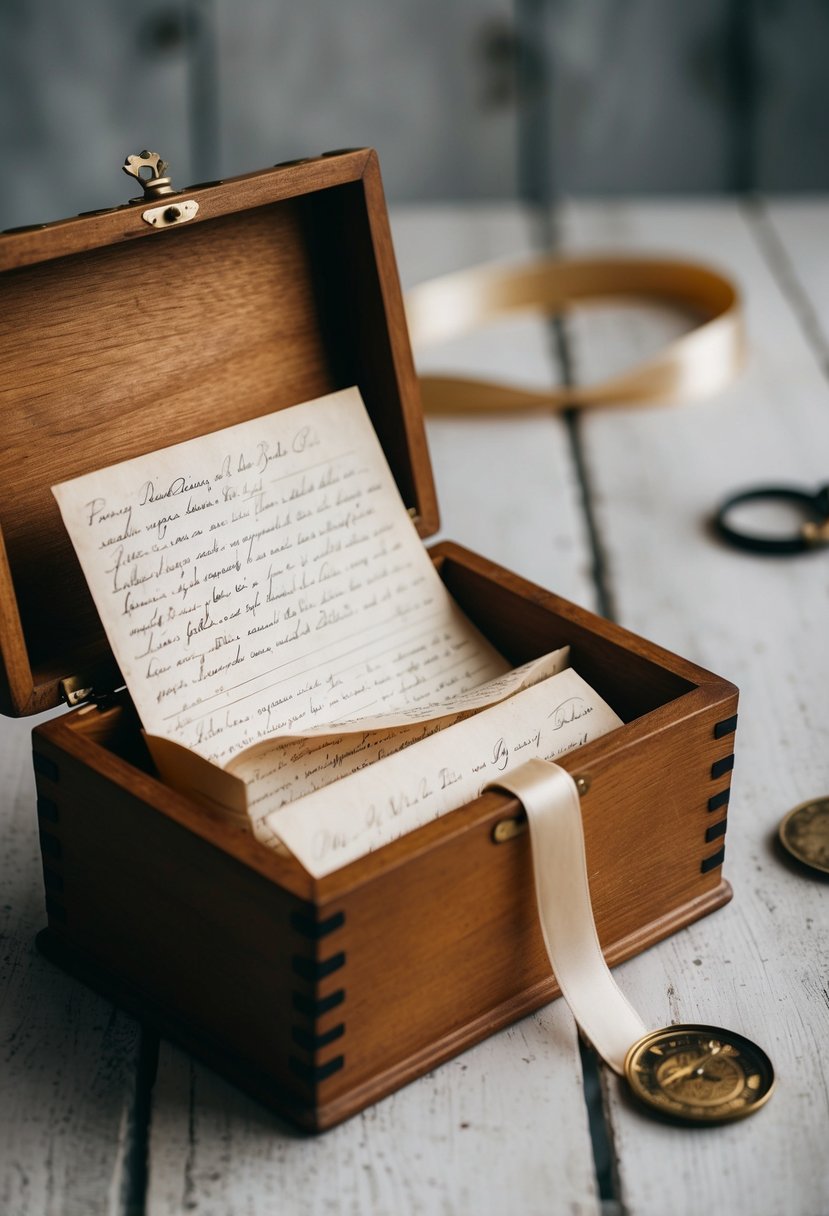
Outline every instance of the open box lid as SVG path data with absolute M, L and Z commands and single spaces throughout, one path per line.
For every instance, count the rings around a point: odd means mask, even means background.
M 0 235 L 0 343 L 3 371 L 0 399 L 5 436 L 0 465 L 0 710 L 19 716 L 59 705 L 69 681 L 101 692 L 122 682 L 50 487 L 91 471 L 356 384 L 359 388 L 403 498 L 423 538 L 438 528 L 437 504 L 377 158 L 370 148 L 337 153 L 167 195 L 158 211 L 173 204 L 184 219 L 159 227 L 144 218 L 148 202 Z

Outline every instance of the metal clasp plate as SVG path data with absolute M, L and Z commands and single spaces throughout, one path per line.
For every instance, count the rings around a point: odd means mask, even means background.
M 127 157 L 122 168 L 126 174 L 141 184 L 144 197 L 130 201 L 136 202 L 161 200 L 161 204 L 143 211 L 142 218 L 147 224 L 160 229 L 187 222 L 193 219 L 199 211 L 199 205 L 194 199 L 182 200 L 175 198 L 171 180 L 167 175 L 168 165 L 158 154 L 146 150 Z
M 142 219 L 156 228 L 164 228 L 187 222 L 193 219 L 198 212 L 199 206 L 196 200 L 190 200 L 178 201 L 149 209 L 142 212 Z

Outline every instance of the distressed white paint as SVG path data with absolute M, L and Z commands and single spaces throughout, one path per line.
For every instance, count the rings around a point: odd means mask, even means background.
M 577 1216 L 598 1216 L 573 1025 L 559 1003 L 501 1033 L 320 1138 L 300 1137 L 208 1071 L 163 1042 L 154 1101 L 150 1163 L 149 1216 L 170 1216 L 186 1210 L 216 1216 L 230 1213 L 359 1216 L 431 1215 L 435 1213 L 472 1213 L 495 1216 L 514 1211 L 536 1216 L 562 1210 Z
M 595 600 L 577 483 L 563 423 L 559 417 L 527 413 L 489 419 L 484 423 L 473 417 L 430 417 L 427 430 L 442 519 L 441 536 L 455 540 L 576 602 L 593 608 Z M 519 262 L 531 254 L 535 226 L 513 205 L 465 207 L 437 205 L 395 209 L 393 227 L 403 288 L 434 276 L 489 261 Z M 538 317 L 518 316 L 415 354 L 421 372 L 456 372 L 541 388 L 557 381 L 548 326 Z
M 567 247 L 678 251 L 715 261 L 738 278 L 746 297 L 751 353 L 746 374 L 717 401 L 677 409 L 620 411 L 586 418 L 584 434 L 618 617 L 624 623 L 735 680 L 742 692 L 725 870 L 735 889 L 735 901 L 725 909 L 619 969 L 618 977 L 649 1025 L 677 1020 L 709 1022 L 741 1029 L 766 1047 L 778 1069 L 779 1089 L 764 1112 L 740 1125 L 700 1134 L 662 1126 L 631 1110 L 615 1081 L 609 1088 L 624 1207 L 633 1216 L 713 1212 L 810 1214 L 829 1211 L 829 1169 L 826 1163 L 829 1000 L 826 993 L 829 888 L 788 866 L 774 848 L 773 833 L 782 814 L 797 802 L 829 791 L 829 565 L 825 554 L 779 560 L 735 553 L 711 537 L 706 524 L 717 501 L 736 487 L 772 481 L 814 484 L 827 479 L 829 448 L 829 384 L 758 240 L 763 231 L 752 214 L 722 205 L 593 205 L 568 208 L 563 225 Z M 649 346 L 648 324 L 618 310 L 612 323 L 573 322 L 583 375 L 595 375 L 611 360 Z M 814 242 L 802 255 L 829 268 L 822 246 Z M 643 854 L 640 865 L 659 864 Z

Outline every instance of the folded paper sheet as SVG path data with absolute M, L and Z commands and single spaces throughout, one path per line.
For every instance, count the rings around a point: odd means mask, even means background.
M 620 718 L 576 672 L 569 668 L 503 702 L 418 743 L 415 748 L 378 761 L 368 776 L 360 771 L 339 781 L 335 799 L 323 789 L 268 815 L 264 823 L 316 877 L 321 877 L 477 797 L 485 788 L 531 758 L 554 759 L 622 724 Z
M 332 728 L 306 738 L 283 738 L 265 742 L 242 753 L 226 765 L 226 770 L 243 781 L 246 789 L 246 809 L 257 837 L 269 843 L 274 835 L 264 821 L 270 812 L 349 775 L 359 772 L 381 759 L 413 746 L 494 703 L 506 703 L 509 698 L 565 669 L 569 660 L 569 648 L 565 647 L 487 683 L 483 688 L 448 699 L 443 714 L 427 720 L 408 720 L 400 714 L 389 715 L 389 721 L 367 720 L 339 733 L 332 733 Z
M 175 742 L 154 736 L 146 736 L 156 765 L 169 784 L 249 820 L 256 837 L 272 845 L 273 833 L 263 822 L 271 811 L 324 787 L 346 775 L 361 771 L 382 757 L 396 753 L 470 716 L 481 708 L 506 699 L 567 668 L 569 647 L 563 647 L 466 693 L 449 697 L 443 705 L 430 707 L 428 718 L 420 711 L 397 711 L 384 718 L 372 717 L 349 723 L 310 728 L 305 734 L 265 739 L 235 756 L 222 768 Z
M 409 518 L 357 390 L 350 389 L 131 460 L 54 487 L 56 497 L 113 650 L 147 733 L 173 740 L 220 765 L 261 740 L 401 712 L 408 722 L 435 716 L 449 700 L 508 672 L 508 665 L 459 610 L 441 582 Z
M 495 733 L 511 756 L 555 755 L 619 723 L 610 709 L 568 667 L 567 647 L 512 670 L 449 596 L 410 519 L 356 387 L 88 474 L 53 489 L 112 647 L 143 724 L 154 760 L 166 781 L 249 818 L 258 837 L 272 844 L 285 825 L 284 840 L 310 870 L 331 869 L 424 821 L 473 797 L 484 783 L 480 758 Z M 363 830 L 367 790 L 407 773 L 394 799 L 395 813 L 369 834 Z M 323 787 L 338 779 L 339 829 L 322 825 Z M 408 793 L 408 778 L 419 767 L 443 786 L 440 798 Z M 350 842 L 318 857 L 326 831 Z M 443 775 L 434 758 L 449 745 L 455 765 Z M 315 842 L 310 848 L 297 826 L 301 818 Z M 503 753 L 486 779 L 506 770 Z M 564 678 L 564 691 L 537 689 Z M 285 804 L 295 804 L 296 812 L 280 820 Z

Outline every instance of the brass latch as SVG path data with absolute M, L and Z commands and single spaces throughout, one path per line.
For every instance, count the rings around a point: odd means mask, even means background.
M 494 843 L 499 844 L 507 842 L 525 833 L 528 828 L 528 820 L 526 814 L 523 810 L 516 816 L 499 820 L 492 830 L 491 836 Z M 588 774 L 573 776 L 580 797 L 584 795 L 589 791 L 593 778 Z
M 145 150 L 138 154 L 127 157 L 122 167 L 124 172 L 138 181 L 143 188 L 143 196 L 129 201 L 137 203 L 148 200 L 169 199 L 174 193 L 170 178 L 167 174 L 168 164 L 157 154 Z M 199 211 L 199 205 L 194 199 L 176 200 L 142 211 L 142 219 L 155 228 L 164 228 L 191 221 Z
M 518 816 L 501 820 L 494 826 L 492 833 L 493 842 L 498 844 L 506 842 L 526 832 L 528 825 L 526 814 L 522 813 Z

